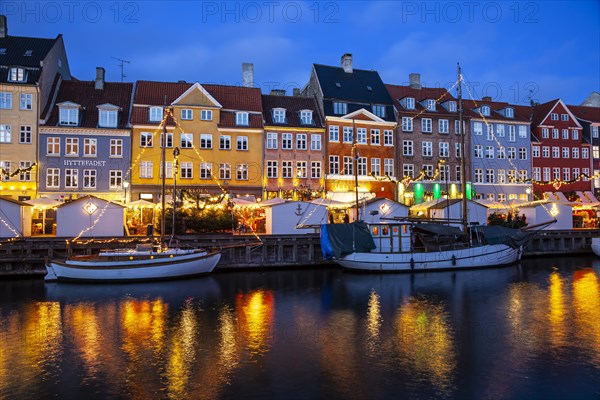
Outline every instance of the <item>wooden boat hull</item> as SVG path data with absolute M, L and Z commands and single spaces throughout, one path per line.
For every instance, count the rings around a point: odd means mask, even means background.
M 211 273 L 221 258 L 221 253 L 193 252 L 187 253 L 157 254 L 135 255 L 127 256 L 120 260 L 113 257 L 99 257 L 87 259 L 59 261 L 53 260 L 46 263 L 47 274 L 44 279 L 48 281 L 77 281 L 104 282 L 123 281 L 141 281 L 183 278 Z
M 383 253 L 371 252 L 353 253 L 338 259 L 333 260 L 347 269 L 371 271 L 419 271 L 442 270 L 454 270 L 503 266 L 512 264 L 520 260 L 523 248 L 514 248 L 504 244 L 495 244 L 461 249 L 435 252 L 395 253 Z

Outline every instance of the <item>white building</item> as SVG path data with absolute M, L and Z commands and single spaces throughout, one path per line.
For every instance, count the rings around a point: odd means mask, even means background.
M 57 208 L 57 227 L 56 236 L 72 238 L 75 237 L 117 237 L 124 236 L 125 218 L 125 206 L 92 196 L 86 196 L 64 204 Z
M 328 211 L 326 206 L 300 201 L 297 202 L 287 201 L 283 203 L 265 206 L 266 234 L 305 234 L 318 232 L 320 225 L 327 223 Z
M 23 202 L 2 196 L 0 199 L 0 238 L 7 238 L 26 237 L 31 236 L 32 212 L 32 206 Z

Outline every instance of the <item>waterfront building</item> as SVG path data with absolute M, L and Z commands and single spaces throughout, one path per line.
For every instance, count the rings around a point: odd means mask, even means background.
M 264 153 L 263 177 L 264 181 L 264 199 L 278 197 L 290 199 L 311 200 L 309 199 L 324 196 L 325 182 L 324 168 L 325 163 L 324 152 L 324 139 L 325 131 L 317 104 L 314 98 L 310 98 L 295 96 L 286 96 L 284 91 L 272 91 L 270 95 L 262 95 L 262 104 L 265 122 L 263 143 Z
M 543 198 L 543 192 L 561 192 L 567 196 L 576 191 L 591 191 L 591 183 L 590 177 L 592 167 L 591 158 L 591 145 L 583 135 L 583 127 L 564 102 L 559 98 L 546 103 L 533 106 L 531 127 L 532 135 L 531 141 L 532 167 L 532 174 L 535 199 Z
M 583 139 L 591 144 L 591 159 L 592 165 L 591 173 L 593 177 L 592 184 L 594 194 L 596 198 L 600 195 L 600 104 L 598 101 L 599 96 L 597 92 L 595 97 L 590 95 L 581 106 L 568 105 L 569 110 L 572 112 L 583 129 Z M 597 103 L 593 102 L 591 98 L 595 98 Z
M 513 105 L 505 102 L 492 101 L 492 97 L 484 97 L 480 100 L 473 100 L 463 101 L 464 112 L 469 118 L 471 175 L 475 194 L 473 198 L 501 202 L 513 200 L 531 201 L 531 149 L 530 128 L 531 108 Z
M 131 160 L 131 131 L 129 121 L 133 83 L 105 82 L 105 69 L 100 67 L 96 69 L 96 78 L 92 81 L 62 81 L 55 99 L 40 122 L 39 157 L 40 173 L 39 194 L 54 199 L 67 200 L 89 195 L 113 201 L 124 201 L 126 194 L 127 182 Z
M 38 120 L 50 103 L 60 80 L 69 80 L 71 77 L 62 35 L 52 39 L 42 38 L 9 36 L 6 17 L 0 14 L 0 145 L 2 150 L 0 154 L 0 195 L 20 200 L 27 200 L 37 197 L 38 180 L 43 177 L 37 167 L 38 129 Z
M 452 198 L 460 197 L 462 192 L 461 181 L 462 168 L 461 163 L 462 150 L 458 121 L 459 117 L 457 101 L 445 88 L 422 87 L 419 73 L 410 73 L 408 86 L 385 84 L 393 101 L 397 122 L 396 132 L 398 155 L 397 175 L 401 183 L 399 184 L 400 201 L 408 205 L 416 204 L 438 198 L 442 195 L 447 195 Z M 465 140 L 465 148 L 469 146 L 468 128 Z M 468 127 L 468 117 L 465 116 L 463 127 Z M 467 159 L 467 180 L 469 180 L 469 159 Z
M 355 167 L 358 178 L 358 188 L 360 192 L 373 196 L 397 199 L 396 170 L 397 158 L 394 134 L 396 124 L 392 100 L 377 71 L 354 69 L 352 54 L 344 54 L 341 59 L 341 67 L 313 64 L 309 81 L 302 91 L 303 96 L 315 98 L 325 121 L 326 134 L 325 149 L 326 174 L 325 187 L 328 196 L 332 196 L 337 200 L 350 200 L 354 199 L 355 179 Z

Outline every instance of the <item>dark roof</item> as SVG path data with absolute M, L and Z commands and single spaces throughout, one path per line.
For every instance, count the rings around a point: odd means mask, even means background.
M 439 104 L 449 100 L 456 100 L 445 88 L 425 88 L 417 89 L 405 86 L 386 84 L 386 88 L 394 103 L 398 111 L 402 111 L 421 112 L 427 108 L 419 102 L 428 99 L 434 99 Z M 400 102 L 400 100 L 407 97 L 411 97 L 415 99 L 415 109 L 411 110 L 405 109 Z M 458 115 L 458 112 L 450 112 L 442 107 L 437 109 L 437 111 L 425 111 L 423 114 L 439 115 L 444 114 Z
M 580 106 L 568 105 L 567 107 L 573 114 L 576 118 L 592 122 L 600 122 L 600 107 Z
M 292 96 L 262 95 L 262 104 L 264 115 L 265 125 L 272 125 L 296 127 L 315 127 L 319 128 L 323 127 L 317 104 L 315 99 L 311 98 Z M 273 118 L 272 110 L 275 108 L 282 108 L 286 110 L 286 123 L 277 123 L 273 122 Z M 300 120 L 300 110 L 312 110 L 313 124 L 308 126 L 301 123 Z
M 543 120 L 554 107 L 559 100 L 560 99 L 556 99 L 542 104 L 538 104 L 533 107 L 532 122 L 532 128 L 537 126 L 541 124 Z
M 54 97 L 59 86 L 59 82 L 61 81 L 61 77 L 60 73 L 56 73 L 52 84 L 50 92 L 49 97 L 50 100 L 54 99 Z M 46 105 L 42 111 L 40 115 L 41 119 L 47 119 L 52 106 L 52 101 L 47 101 Z
M 329 99 L 336 99 L 362 103 L 392 105 L 392 100 L 386 88 L 377 71 L 373 71 L 354 69 L 352 73 L 347 73 L 340 67 L 336 67 L 314 64 L 313 66 L 317 76 L 324 98 Z
M 235 112 L 229 111 L 221 111 L 220 115 L 220 119 L 218 127 L 225 128 L 257 128 L 261 129 L 263 126 L 263 118 L 262 114 L 249 114 L 249 125 L 245 126 L 236 125 L 235 120 Z
M 0 53 L 0 66 L 19 66 L 26 67 L 41 68 L 40 62 L 45 59 L 48 53 L 54 45 L 60 35 L 56 38 L 52 39 L 14 36 L 8 36 L 0 39 L 0 48 L 6 48 L 6 54 Z M 31 55 L 25 55 L 28 50 L 31 50 Z
M 527 106 L 520 106 L 511 104 L 504 102 L 477 100 L 463 100 L 463 113 L 466 117 L 477 118 L 483 118 L 477 110 L 486 105 L 490 107 L 490 115 L 485 117 L 496 120 L 503 120 L 507 122 L 513 121 L 514 122 L 529 122 L 531 117 L 531 108 Z M 514 112 L 514 118 L 505 117 L 502 113 L 498 112 L 508 107 L 513 108 Z
M 117 106 L 121 108 L 118 115 L 118 128 L 126 128 L 128 124 L 131 98 L 133 87 L 133 83 L 124 83 L 104 82 L 104 89 L 95 89 L 95 81 L 63 81 L 60 86 L 58 94 L 54 105 L 51 110 L 49 118 L 45 125 L 48 126 L 54 126 L 58 125 L 59 108 L 56 104 L 64 102 L 72 102 L 81 105 L 80 114 L 80 127 L 94 128 L 98 127 L 98 110 L 97 106 L 108 103 Z

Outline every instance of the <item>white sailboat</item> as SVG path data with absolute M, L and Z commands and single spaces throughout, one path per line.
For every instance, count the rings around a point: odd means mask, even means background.
M 520 260 L 524 246 L 530 234 L 521 230 L 495 226 L 468 226 L 467 216 L 466 174 L 462 173 L 461 177 L 462 189 L 462 230 L 449 224 L 425 223 L 421 220 L 405 220 L 386 223 L 369 224 L 360 221 L 349 224 L 331 224 L 321 225 L 321 245 L 324 256 L 349 269 L 372 271 L 423 271 L 494 267 L 512 264 Z M 459 127 L 463 127 L 463 116 L 461 86 L 461 74 L 458 66 Z M 462 171 L 466 171 L 465 157 L 462 156 Z M 462 149 L 464 149 L 464 132 L 460 133 Z M 357 217 L 359 207 L 357 202 Z
M 221 256 L 219 251 L 210 252 L 202 249 L 192 249 L 170 248 L 165 245 L 164 237 L 165 221 L 165 173 L 162 177 L 162 220 L 160 241 L 158 245 L 146 244 L 138 244 L 135 249 L 121 249 L 101 251 L 99 254 L 90 256 L 73 256 L 63 260 L 46 260 L 46 272 L 45 281 L 79 281 L 102 282 L 129 281 L 140 281 L 185 278 L 211 273 L 219 261 Z M 162 145 L 161 164 L 164 165 L 166 146 Z M 163 138 L 167 137 L 166 118 L 163 122 Z M 173 196 L 173 210 L 176 205 L 176 196 Z M 174 232 L 170 239 L 173 240 Z

